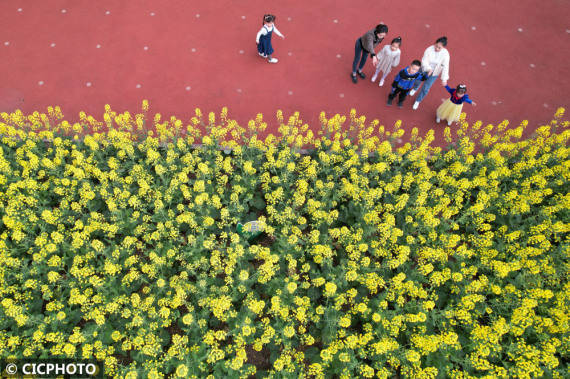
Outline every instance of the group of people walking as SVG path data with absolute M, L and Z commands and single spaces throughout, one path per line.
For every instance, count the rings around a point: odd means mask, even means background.
M 476 105 L 467 94 L 467 87 L 461 83 L 454 88 L 448 87 L 450 55 L 446 47 L 448 42 L 446 36 L 437 39 L 434 44 L 426 48 L 421 60 L 415 59 L 407 66 L 399 71 L 392 82 L 391 89 L 388 95 L 387 105 L 391 106 L 394 99 L 398 96 L 398 107 L 402 108 L 407 95 L 413 96 L 418 93 L 412 108 L 416 110 L 438 78 L 441 78 L 442 84 L 450 94 L 450 98 L 443 102 L 436 111 L 436 121 L 447 120 L 449 126 L 458 120 L 465 102 Z M 368 31 L 356 40 L 355 49 L 355 54 L 352 67 L 351 80 L 356 84 L 359 77 L 365 80 L 366 76 L 362 70 L 369 55 L 376 70 L 370 81 L 374 82 L 380 77 L 378 84 L 381 88 L 391 70 L 400 64 L 402 37 L 395 37 L 389 45 L 385 45 L 377 55 L 375 49 L 379 46 L 388 33 L 388 26 L 380 22 L 374 29 Z M 271 42 L 273 32 L 282 38 L 286 38 L 275 26 L 275 16 L 267 13 L 263 18 L 262 27 L 256 37 L 256 43 L 259 56 L 266 59 L 270 63 L 278 63 L 277 59 L 271 56 L 274 52 Z
M 398 96 L 398 107 L 402 108 L 407 95 L 413 96 L 418 93 L 412 107 L 415 111 L 429 92 L 436 80 L 440 77 L 443 85 L 450 94 L 450 98 L 442 103 L 436 112 L 436 121 L 447 120 L 449 125 L 459 120 L 464 102 L 476 105 L 467 94 L 467 89 L 464 84 L 460 84 L 455 88 L 448 87 L 450 55 L 447 49 L 447 37 L 443 36 L 437 39 L 434 44 L 426 48 L 421 61 L 417 59 L 413 60 L 409 65 L 399 71 L 395 77 L 388 95 L 387 105 L 391 106 L 394 99 Z M 373 29 L 368 31 L 356 40 L 354 57 L 351 76 L 353 83 L 358 83 L 358 77 L 365 79 L 366 75 L 362 71 L 369 55 L 372 57 L 372 62 L 375 67 L 375 72 L 371 79 L 374 83 L 382 72 L 379 82 L 379 87 L 383 86 L 386 78 L 392 69 L 399 65 L 401 52 L 402 38 L 398 37 L 394 38 L 389 45 L 385 45 L 377 55 L 375 51 L 376 47 L 381 44 L 388 32 L 388 27 L 381 23 Z

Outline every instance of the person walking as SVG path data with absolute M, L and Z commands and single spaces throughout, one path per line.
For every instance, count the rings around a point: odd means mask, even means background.
M 271 42 L 272 33 L 274 32 L 284 40 L 285 36 L 279 32 L 274 23 L 276 16 L 269 14 L 263 15 L 263 24 L 261 30 L 257 33 L 256 38 L 256 43 L 259 56 L 266 59 L 270 63 L 277 63 L 278 61 L 276 58 L 272 57 L 274 51 Z

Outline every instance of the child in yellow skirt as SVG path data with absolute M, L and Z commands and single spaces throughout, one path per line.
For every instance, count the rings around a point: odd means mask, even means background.
M 446 90 L 451 94 L 450 99 L 445 100 L 438 108 L 436 114 L 436 121 L 439 123 L 442 119 L 447 120 L 449 126 L 454 122 L 458 121 L 462 111 L 463 103 L 466 102 L 475 106 L 476 106 L 476 103 L 470 99 L 466 92 L 466 86 L 460 83 L 454 90 L 447 85 L 445 85 Z

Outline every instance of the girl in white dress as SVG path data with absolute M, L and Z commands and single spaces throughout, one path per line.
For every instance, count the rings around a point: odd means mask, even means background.
M 376 66 L 376 70 L 371 80 L 373 83 L 377 78 L 381 70 L 383 74 L 379 82 L 379 86 L 383 86 L 385 79 L 390 72 L 393 67 L 397 67 L 399 63 L 401 53 L 400 49 L 402 38 L 398 37 L 393 39 L 390 45 L 386 45 L 381 51 L 378 55 L 378 62 Z

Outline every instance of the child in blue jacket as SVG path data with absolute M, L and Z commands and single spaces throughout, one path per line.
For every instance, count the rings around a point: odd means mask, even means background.
M 391 106 L 394 98 L 399 94 L 398 108 L 402 108 L 404 100 L 417 81 L 425 81 L 427 78 L 425 74 L 420 71 L 421 63 L 419 60 L 414 60 L 410 65 L 399 72 L 392 83 L 392 89 L 388 97 L 387 105 Z

